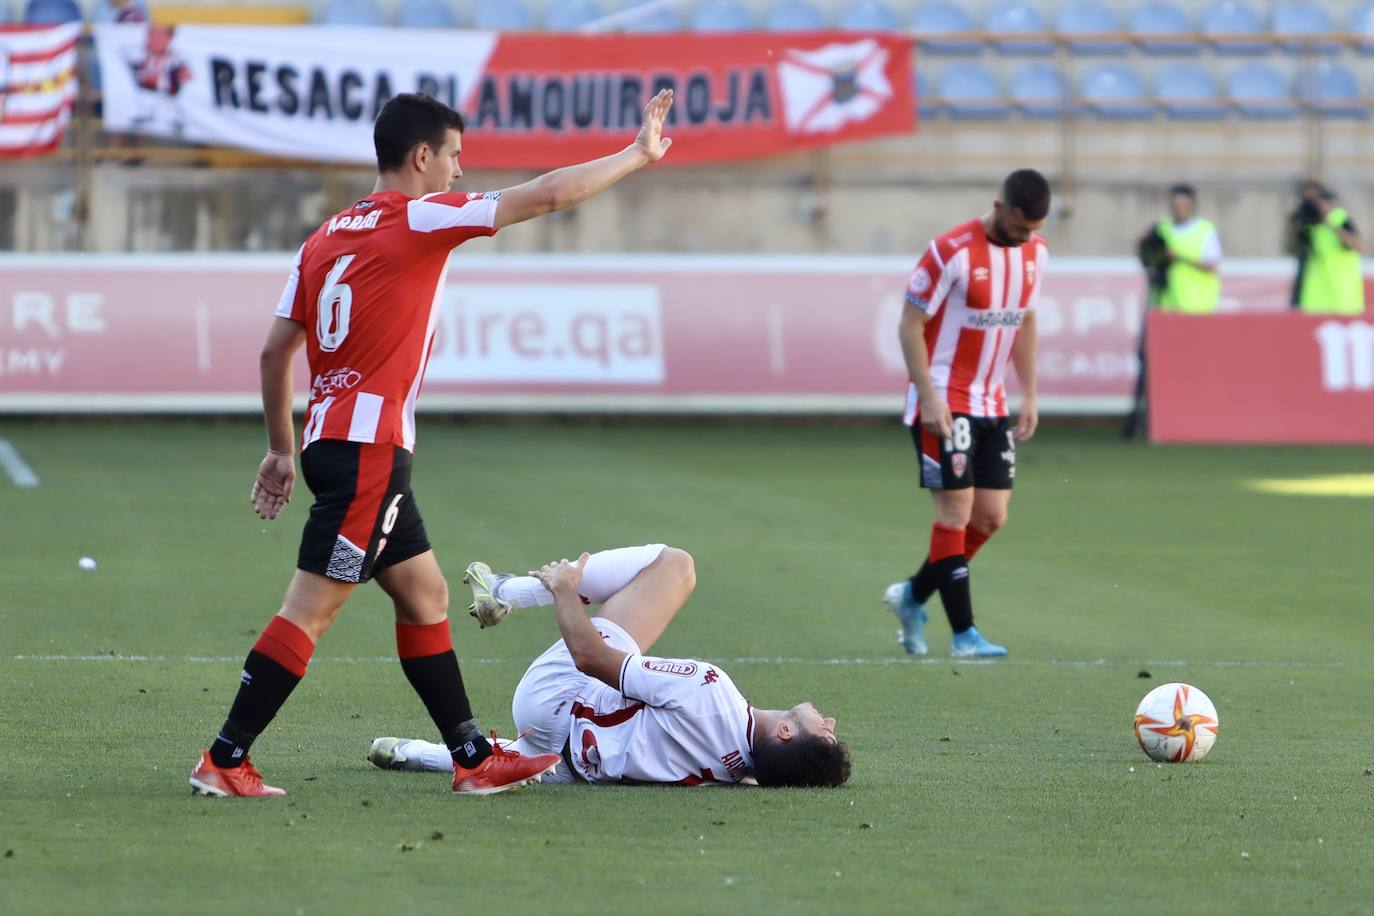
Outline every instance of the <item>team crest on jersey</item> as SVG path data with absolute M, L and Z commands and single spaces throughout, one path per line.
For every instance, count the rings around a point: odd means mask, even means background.
M 642 663 L 643 668 L 650 671 L 684 677 L 693 677 L 698 670 L 697 665 L 693 663 L 677 662 L 658 659 L 645 659 Z
M 918 294 L 924 293 L 930 288 L 932 280 L 928 271 L 922 266 L 916 269 L 911 278 L 910 287 L 911 292 Z
M 973 277 L 975 281 L 987 281 L 989 276 L 989 272 L 988 268 L 979 266 L 973 272 Z
M 962 478 L 966 472 L 967 466 L 967 455 L 961 452 L 956 452 L 951 455 L 951 467 L 953 474 L 957 477 Z

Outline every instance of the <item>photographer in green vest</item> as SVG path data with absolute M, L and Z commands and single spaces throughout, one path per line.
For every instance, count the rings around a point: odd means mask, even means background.
M 1318 182 L 1308 181 L 1300 187 L 1300 204 L 1288 221 L 1288 251 L 1298 257 L 1298 269 L 1293 288 L 1291 301 L 1294 307 L 1310 313 L 1343 314 L 1362 314 L 1364 310 L 1364 282 L 1361 261 L 1364 242 L 1348 212 L 1340 206 L 1334 193 Z

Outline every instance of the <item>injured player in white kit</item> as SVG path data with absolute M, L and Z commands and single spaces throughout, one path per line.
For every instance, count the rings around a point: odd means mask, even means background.
M 683 784 L 756 784 L 762 786 L 840 786 L 851 775 L 848 747 L 835 739 L 835 722 L 806 701 L 785 711 L 752 708 L 720 665 L 694 659 L 662 658 L 646 654 L 690 596 L 695 586 L 695 566 L 688 552 L 659 544 L 582 554 L 576 564 L 564 559 L 524 576 L 494 574 L 485 563 L 471 563 L 464 578 L 473 589 L 472 613 L 484 627 L 497 624 L 513 609 L 552 604 L 563 637 L 529 665 L 513 696 L 512 709 L 518 737 L 512 747 L 522 753 L 558 753 L 563 760 L 545 782 Z M 449 772 L 453 765 L 447 748 L 421 740 L 388 738 L 374 740 L 368 758 L 381 768 Z M 590 620 L 583 604 L 601 605 Z

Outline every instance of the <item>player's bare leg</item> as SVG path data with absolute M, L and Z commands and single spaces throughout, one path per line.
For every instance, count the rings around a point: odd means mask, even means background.
M 534 781 L 557 764 L 557 755 L 521 755 L 492 747 L 476 724 L 453 647 L 447 611 L 449 598 L 447 585 L 433 552 L 427 551 L 378 572 L 375 579 L 392 599 L 396 617 L 396 635 L 399 658 L 406 677 L 423 702 L 441 736 L 454 773 L 453 791 L 463 794 L 492 794 Z
M 616 623 L 632 637 L 643 652 L 647 653 L 694 591 L 696 580 L 694 561 L 690 554 L 678 548 L 665 547 L 656 559 L 646 567 L 625 587 L 606 600 L 597 615 Z
M 189 781 L 195 793 L 214 796 L 260 797 L 285 795 L 283 790 L 266 785 L 247 753 L 252 743 L 271 721 L 304 675 L 316 642 L 329 627 L 356 586 L 297 569 L 286 592 L 281 610 L 261 633 L 245 661 L 241 683 L 225 723 L 211 748 L 204 752 Z

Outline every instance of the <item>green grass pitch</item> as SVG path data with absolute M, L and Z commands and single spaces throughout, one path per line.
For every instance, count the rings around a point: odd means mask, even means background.
M 973 563 L 973 587 L 980 628 L 1013 653 L 1004 663 L 952 663 L 937 600 L 926 661 L 902 656 L 880 594 L 919 561 L 931 514 L 902 428 L 686 423 L 602 427 L 564 422 L 465 425 L 422 421 L 415 487 L 439 556 L 454 584 L 455 640 L 481 722 L 509 733 L 509 696 L 526 663 L 557 636 L 552 616 L 529 610 L 484 633 L 466 616 L 458 574 L 471 558 L 515 569 L 582 550 L 657 540 L 688 548 L 698 560 L 699 590 L 655 651 L 721 661 L 756 706 L 783 706 L 808 697 L 836 718 L 855 755 L 852 783 L 836 791 L 541 786 L 489 799 L 454 799 L 442 775 L 381 773 L 363 759 L 372 736 L 431 732 L 395 661 L 389 608 L 376 588 L 362 589 L 318 649 L 310 674 L 253 753 L 287 799 L 245 802 L 192 797 L 185 778 L 228 707 L 243 656 L 289 580 L 306 492 L 273 524 L 255 519 L 246 499 L 264 437 L 251 422 L 0 422 L 0 429 L 43 477 L 39 489 L 0 489 L 0 913 L 383 912 L 864 913 L 959 912 L 1371 912 L 1374 902 L 1374 617 L 1372 500 L 1267 495 L 1245 488 L 1247 479 L 1369 471 L 1364 450 L 1159 448 L 1123 445 L 1107 431 L 1049 426 L 1023 450 L 1010 524 Z M 1221 738 L 1203 764 L 1157 767 L 1136 748 L 1129 723 L 1146 690 L 1172 679 L 1202 687 L 1219 707 Z

